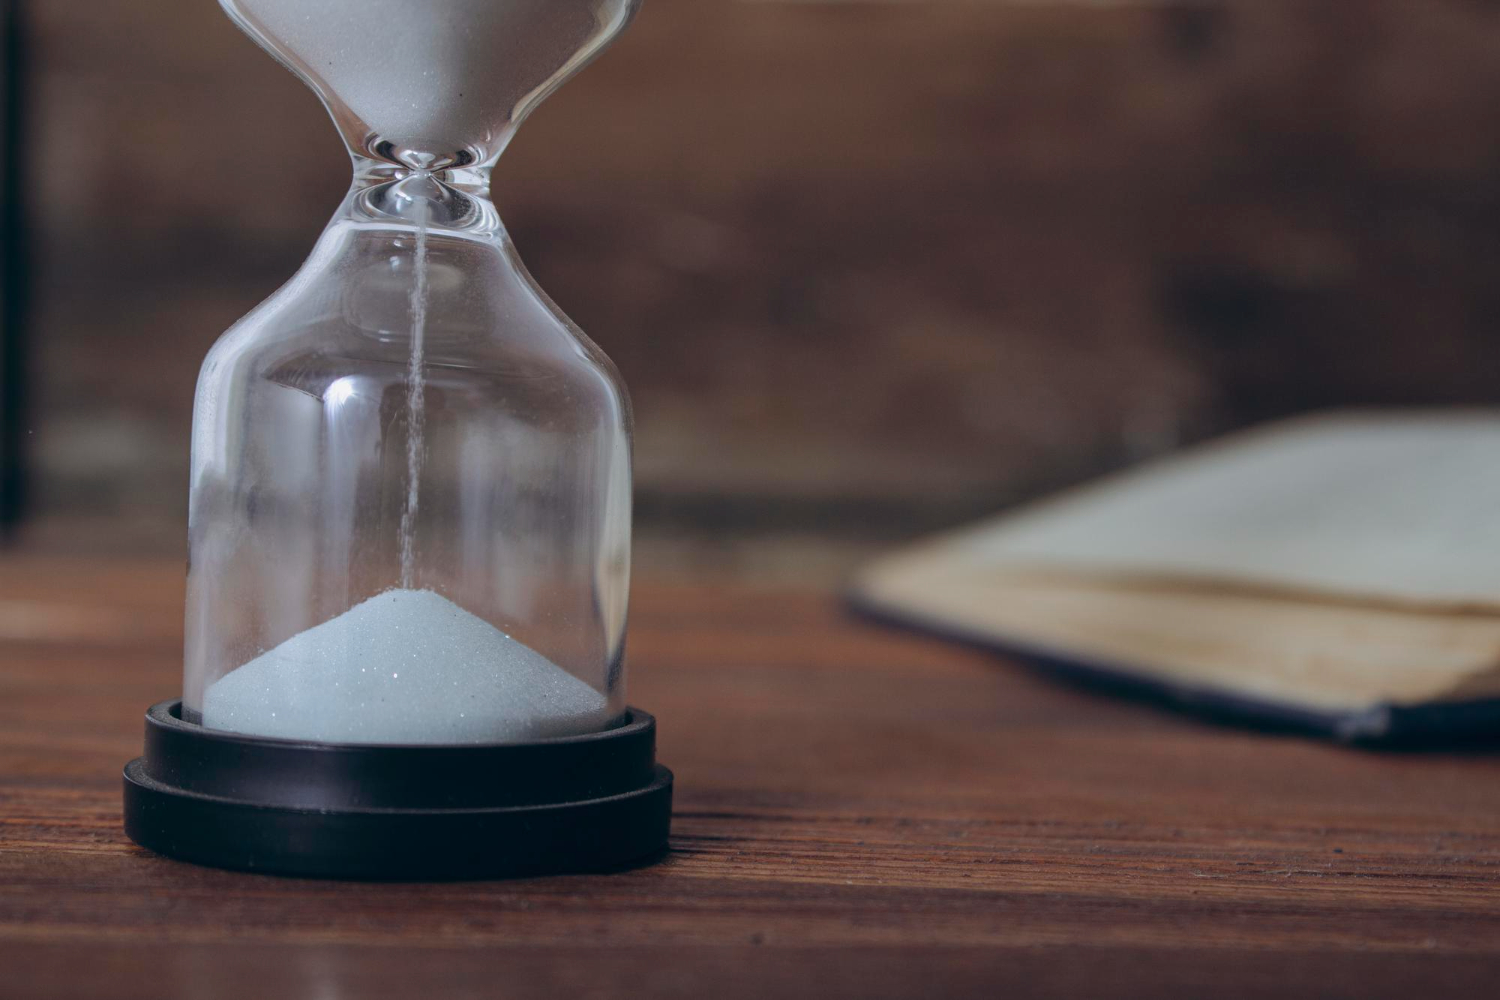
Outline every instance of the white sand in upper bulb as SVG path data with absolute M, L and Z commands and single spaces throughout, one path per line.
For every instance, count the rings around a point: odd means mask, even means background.
M 420 144 L 437 153 L 455 152 L 473 143 L 488 144 L 493 131 L 505 125 L 518 105 L 582 51 L 588 51 L 621 28 L 628 8 L 627 0 L 234 0 L 234 4 L 320 76 L 337 97 L 380 136 L 402 144 Z
M 393 589 L 378 595 L 336 617 L 298 634 L 225 675 L 206 689 L 202 723 L 208 728 L 258 735 L 324 742 L 377 743 L 462 743 L 513 741 L 596 732 L 607 727 L 612 717 L 605 696 L 537 652 L 433 591 Z

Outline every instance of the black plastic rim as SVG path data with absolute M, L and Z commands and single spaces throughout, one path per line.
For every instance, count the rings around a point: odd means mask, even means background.
M 452 746 L 317 744 L 208 730 L 182 719 L 180 701 L 156 704 L 147 712 L 145 753 L 124 770 L 124 829 L 135 842 L 164 855 L 211 866 L 311 876 L 371 879 L 474 878 L 619 869 L 665 850 L 671 811 L 672 774 L 655 763 L 655 721 L 649 714 L 630 708 L 621 726 L 598 734 L 521 743 Z

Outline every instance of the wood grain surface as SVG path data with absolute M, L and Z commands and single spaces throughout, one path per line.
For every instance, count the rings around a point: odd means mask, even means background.
M 633 609 L 631 699 L 659 715 L 662 758 L 679 776 L 671 851 L 660 863 L 615 875 L 447 884 L 338 883 L 219 872 L 160 858 L 130 844 L 121 832 L 119 768 L 139 751 L 142 711 L 179 688 L 181 566 L 11 556 L 0 561 L 0 997 L 56 997 L 779 996 L 1492 996 L 1500 961 L 1500 756 L 1485 750 L 1385 754 L 1220 728 L 1054 684 L 1003 660 L 854 622 L 825 594 L 719 585 L 639 584 Z

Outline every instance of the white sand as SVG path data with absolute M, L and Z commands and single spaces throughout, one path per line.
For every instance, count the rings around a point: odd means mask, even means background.
M 587 733 L 605 729 L 612 718 L 605 696 L 535 651 L 431 590 L 392 589 L 328 621 L 300 633 L 222 677 L 206 689 L 202 723 L 209 728 L 259 735 L 325 742 L 392 743 L 461 743 L 521 740 Z
M 507 125 L 549 79 L 620 31 L 630 6 L 625 0 L 228 0 L 322 78 L 339 99 L 383 138 L 436 153 L 455 152 L 472 144 L 489 145 L 495 131 Z

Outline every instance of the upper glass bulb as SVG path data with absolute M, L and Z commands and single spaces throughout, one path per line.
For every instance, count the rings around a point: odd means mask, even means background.
M 527 113 L 624 29 L 640 0 L 237 0 L 220 0 L 225 10 L 255 39 L 309 84 L 321 96 L 351 149 L 374 158 L 427 168 L 493 163 Z

